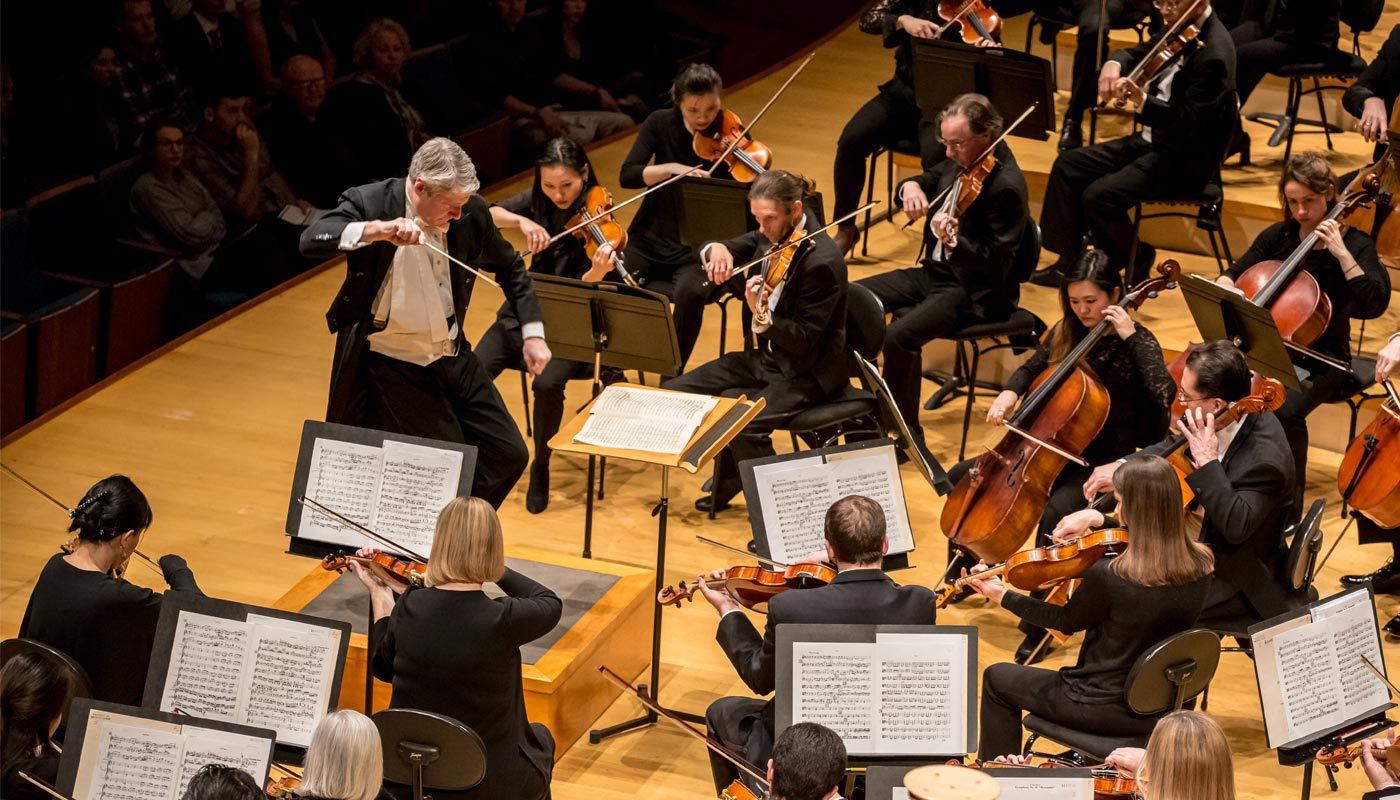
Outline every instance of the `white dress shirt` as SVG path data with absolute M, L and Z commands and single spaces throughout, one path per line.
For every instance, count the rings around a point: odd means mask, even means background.
M 1166 103 L 1170 102 L 1172 84 L 1184 61 L 1187 56 L 1183 55 L 1174 61 L 1171 65 L 1161 72 L 1150 95 Z M 1152 127 L 1144 126 L 1142 133 L 1143 138 L 1148 142 L 1152 142 Z M 1213 10 L 1208 7 L 1202 16 L 1199 25 L 1203 28 Z
M 753 333 L 764 333 L 771 325 L 772 313 L 776 308 L 784 286 L 782 283 L 768 294 L 768 303 L 770 323 L 762 325 L 758 324 L 756 318 L 751 325 Z M 709 248 L 720 242 L 711 242 L 700 249 L 699 254 L 702 265 L 707 263 L 707 253 Z M 811 233 L 815 229 L 811 227 L 812 221 L 805 211 L 800 227 Z M 769 260 L 766 256 L 759 266 L 761 275 L 767 272 Z

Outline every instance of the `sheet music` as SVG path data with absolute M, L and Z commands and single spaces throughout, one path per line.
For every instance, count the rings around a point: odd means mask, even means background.
M 793 723 L 812 722 L 826 726 L 839 734 L 851 754 L 875 753 L 878 734 L 878 718 L 876 714 L 876 661 L 873 644 L 836 642 L 794 642 L 792 656 L 794 674 Z
M 177 800 L 175 792 L 179 775 L 183 748 L 183 738 L 177 733 L 123 724 L 104 724 L 97 733 L 96 754 L 86 794 L 75 793 L 75 800 Z
M 636 419 L 605 415 L 591 414 L 573 441 L 603 447 L 628 449 L 667 454 L 680 454 L 694 434 L 696 426 L 684 427 L 671 422 Z
M 236 714 L 249 632 L 246 623 L 182 610 L 177 621 L 166 680 L 159 707 L 163 711 L 178 711 L 197 717 L 234 720 Z
M 245 771 L 261 786 L 269 771 L 267 740 L 244 735 L 192 726 L 184 726 L 185 738 L 175 799 L 182 798 L 190 780 L 197 771 L 206 765 L 215 763 L 227 765 Z
M 998 775 L 996 770 L 990 770 L 986 773 L 994 778 L 1001 788 L 1000 800 L 1093 800 L 1093 778 L 1061 776 L 1053 775 L 1059 770 L 1043 770 L 1049 774 L 1043 776 L 1027 777 Z
M 619 386 L 609 386 L 603 390 L 590 408 L 590 415 L 573 441 L 603 447 L 638 450 L 666 454 L 680 454 L 708 414 L 718 403 L 717 398 L 676 392 L 662 392 Z
M 313 447 L 305 495 L 351 520 L 372 528 L 380 477 L 383 470 L 384 450 L 378 447 L 317 437 Z M 309 508 L 303 508 L 297 535 L 303 537 L 345 545 L 349 547 L 380 546 L 376 542 Z
M 386 440 L 383 447 L 383 463 L 374 515 L 370 528 L 425 556 L 430 555 L 438 515 L 444 506 L 457 495 L 463 462 L 461 452 Z

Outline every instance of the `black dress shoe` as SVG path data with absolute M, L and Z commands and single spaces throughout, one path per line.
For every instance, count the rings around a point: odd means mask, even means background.
M 1048 633 L 1042 632 L 1027 634 L 1018 648 L 1014 656 L 1015 663 L 1022 665 L 1031 665 L 1041 662 L 1053 649 L 1053 644 Z M 1045 644 L 1041 644 L 1043 638 Z
M 1393 558 L 1379 569 L 1369 574 L 1349 575 L 1344 576 L 1339 580 L 1344 586 L 1351 587 L 1359 586 L 1369 581 L 1374 591 L 1380 593 L 1395 594 L 1400 592 L 1400 566 Z
M 1393 617 L 1384 625 L 1383 630 L 1385 634 L 1391 637 L 1400 637 L 1400 613 Z
M 1080 121 L 1073 122 L 1066 120 L 1062 126 L 1058 147 L 1059 152 L 1065 152 L 1083 147 L 1084 143 Z
M 526 500 L 527 511 L 532 514 L 538 514 L 547 509 L 549 498 L 549 484 L 550 480 L 548 463 L 537 460 L 532 462 Z
M 1056 262 L 1050 266 L 1042 269 L 1037 269 L 1029 279 L 1030 283 L 1039 286 L 1058 289 L 1061 285 L 1063 281 L 1064 274 L 1060 267 L 1060 263 Z
M 706 495 L 696 500 L 694 505 L 697 510 L 709 514 L 711 511 L 711 495 Z M 729 500 L 717 497 L 714 507 L 716 513 L 729 509 L 731 505 Z
M 1227 160 L 1236 154 L 1240 155 L 1239 166 L 1246 167 L 1250 165 L 1251 161 L 1251 139 L 1247 133 L 1242 130 L 1237 130 L 1232 137 L 1224 160 Z

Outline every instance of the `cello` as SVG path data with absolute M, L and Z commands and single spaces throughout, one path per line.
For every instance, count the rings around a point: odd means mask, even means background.
M 1392 107 L 1387 133 L 1387 144 L 1385 152 L 1376 162 L 1362 169 L 1346 188 L 1345 195 L 1362 189 L 1368 177 L 1374 175 L 1378 181 L 1377 187 L 1382 199 L 1372 206 L 1353 212 L 1351 224 L 1373 237 L 1380 262 L 1390 269 L 1400 269 L 1400 218 L 1394 215 L 1394 208 L 1390 200 L 1400 189 L 1400 107 Z
M 1008 431 L 996 447 L 980 456 L 951 492 L 940 517 L 941 530 L 950 539 L 990 563 L 1001 562 L 1020 549 L 1042 515 L 1054 482 L 1067 462 L 1085 463 L 1079 454 L 1094 440 L 1107 419 L 1110 401 L 1105 387 L 1080 364 L 1085 357 L 1112 326 L 1106 318 L 1093 328 L 1060 364 L 1041 373 L 1015 414 L 1004 424 Z M 1135 308 L 1164 289 L 1175 287 L 1180 271 L 1179 263 L 1168 259 L 1159 266 L 1160 276 L 1141 282 L 1116 303 L 1122 308 Z
M 1370 424 L 1348 447 L 1338 473 L 1338 488 L 1342 498 L 1356 510 L 1384 528 L 1400 528 L 1400 398 L 1390 380 L 1381 383 L 1388 396 Z

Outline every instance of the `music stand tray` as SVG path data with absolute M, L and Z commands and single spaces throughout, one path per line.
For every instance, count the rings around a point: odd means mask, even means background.
M 1207 340 L 1223 339 L 1232 342 L 1243 352 L 1250 367 L 1259 374 L 1278 379 L 1290 388 L 1299 389 L 1300 384 L 1286 347 L 1269 310 L 1253 303 L 1241 294 L 1196 275 L 1189 275 L 1179 283 L 1199 332 Z

